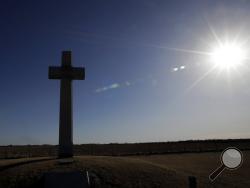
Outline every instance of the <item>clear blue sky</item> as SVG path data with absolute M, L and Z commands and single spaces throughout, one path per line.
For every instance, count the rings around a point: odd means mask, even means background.
M 211 44 L 216 42 L 215 34 L 222 39 L 232 40 L 236 38 L 245 41 L 244 45 L 247 50 L 250 27 L 250 2 L 241 0 L 234 1 L 204 0 L 192 0 L 188 1 L 172 0 L 144 0 L 140 1 L 130 0 L 101 0 L 97 1 L 69 0 L 54 1 L 50 0 L 2 0 L 0 4 L 0 47 L 1 53 L 0 86 L 0 145 L 13 144 L 58 144 L 59 114 L 59 80 L 48 80 L 48 65 L 60 65 L 61 50 L 73 50 L 73 66 L 84 66 L 86 70 L 86 81 L 74 81 L 73 85 L 74 107 L 74 143 L 146 142 L 197 139 L 224 138 L 250 138 L 250 71 L 246 67 L 230 72 L 214 70 L 206 74 L 211 68 L 211 63 L 206 55 L 198 54 L 176 49 L 208 51 Z

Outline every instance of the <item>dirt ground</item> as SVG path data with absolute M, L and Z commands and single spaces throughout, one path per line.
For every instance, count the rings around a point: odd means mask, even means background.
M 73 163 L 60 164 L 57 159 L 49 158 L 12 159 L 6 160 L 0 160 L 0 188 L 17 187 L 42 187 L 42 180 L 45 172 L 64 171 L 69 171 L 76 170 L 81 171 L 84 175 L 87 170 L 93 187 L 122 187 L 126 188 L 135 187 L 139 188 L 142 187 L 148 188 L 155 187 L 188 187 L 188 176 L 196 176 L 198 187 L 250 187 L 249 171 L 250 169 L 250 151 L 243 151 L 244 161 L 242 165 L 239 169 L 233 171 L 225 170 L 223 172 L 214 182 L 210 182 L 208 178 L 209 174 L 220 165 L 220 153 L 194 153 L 178 154 L 156 155 L 125 157 L 88 156 L 76 156 Z

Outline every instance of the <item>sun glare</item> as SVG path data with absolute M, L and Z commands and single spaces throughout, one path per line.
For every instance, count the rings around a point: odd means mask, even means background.
M 226 43 L 220 45 L 213 50 L 211 54 L 211 59 L 214 64 L 215 62 L 215 66 L 221 69 L 227 69 L 234 68 L 240 65 L 246 57 L 245 58 L 245 53 L 244 51 L 239 45 L 231 43 Z

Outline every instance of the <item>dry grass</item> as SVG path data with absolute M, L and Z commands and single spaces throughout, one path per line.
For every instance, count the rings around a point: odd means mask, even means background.
M 220 163 L 219 159 L 220 157 L 220 153 L 216 153 L 184 154 L 157 155 L 136 157 L 138 159 L 143 160 L 152 164 L 157 165 L 160 167 L 174 170 L 177 172 L 187 176 L 190 175 L 197 177 L 199 187 L 250 187 L 249 171 L 250 169 L 250 151 L 243 151 L 244 162 L 240 168 L 236 170 L 224 170 L 222 174 L 212 183 L 208 179 L 209 174 L 216 168 L 219 167 Z
M 75 157 L 75 162 L 71 164 L 63 165 L 58 164 L 57 160 L 53 160 L 43 161 L 21 165 L 0 171 L 0 187 L 21 187 L 38 187 L 38 183 L 44 172 L 54 171 L 77 170 L 89 170 L 92 179 L 95 183 L 95 187 L 122 187 L 126 188 L 135 187 L 165 187 L 187 187 L 187 177 L 192 175 L 197 177 L 198 187 L 250 187 L 250 181 L 248 172 L 250 168 L 250 164 L 249 160 L 250 156 L 250 151 L 247 151 L 242 153 L 244 154 L 244 162 L 241 168 L 235 171 L 224 171 L 220 177 L 211 184 L 208 180 L 208 174 L 220 164 L 219 159 L 219 153 L 199 153 L 158 155 L 144 156 L 122 157 L 103 157 L 79 156 Z M 0 166 L 21 162 L 22 159 L 17 160 L 0 160 Z

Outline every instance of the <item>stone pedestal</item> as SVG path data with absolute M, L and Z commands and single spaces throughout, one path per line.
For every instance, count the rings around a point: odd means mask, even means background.
M 44 174 L 44 188 L 87 188 L 91 187 L 88 185 L 90 184 L 87 172 L 86 173 L 78 171 L 71 171 L 69 172 L 51 172 Z

